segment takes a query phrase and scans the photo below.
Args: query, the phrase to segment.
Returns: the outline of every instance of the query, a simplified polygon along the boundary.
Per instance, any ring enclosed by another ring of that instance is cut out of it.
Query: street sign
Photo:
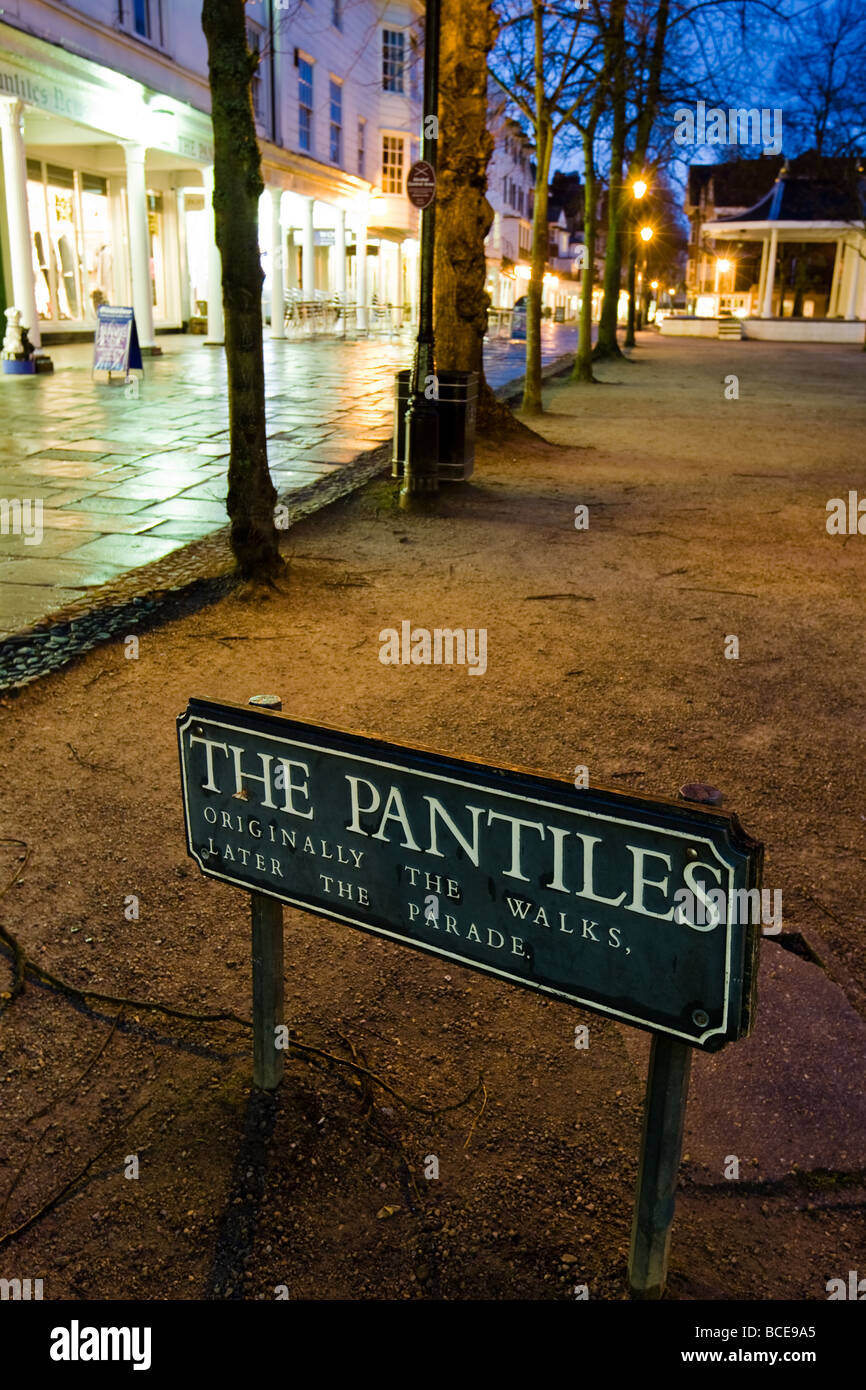
[[[735,817],[716,809],[617,792],[457,758],[293,720],[266,709],[194,699],[177,721],[188,849],[204,874],[642,1028],[711,1052],[749,1031],[753,1011],[757,934],[760,928],[730,907],[760,885],[761,847],[743,833]],[[688,889],[698,902],[721,887],[728,907],[691,922],[678,906],[677,890]]]
[[[142,359],[133,309],[129,307],[115,307],[100,305],[97,310],[97,322],[94,340],[94,356],[92,372],[103,371],[109,374],[122,373],[126,378],[130,368],[143,369]]]
[[[407,177],[407,195],[411,203],[420,210],[429,206],[435,198],[437,180],[435,171],[432,165],[424,160],[418,160],[410,167]]]

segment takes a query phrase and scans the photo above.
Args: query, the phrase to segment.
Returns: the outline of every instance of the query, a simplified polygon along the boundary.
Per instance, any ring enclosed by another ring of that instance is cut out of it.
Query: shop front
[[[6,304],[20,307],[34,342],[92,334],[100,304],[133,304],[143,349],[153,349],[155,331],[181,327],[189,318],[191,297],[207,298],[209,219],[204,200],[206,176],[213,159],[209,116],[130,79],[0,23],[0,136],[3,148],[3,213],[0,223]]]

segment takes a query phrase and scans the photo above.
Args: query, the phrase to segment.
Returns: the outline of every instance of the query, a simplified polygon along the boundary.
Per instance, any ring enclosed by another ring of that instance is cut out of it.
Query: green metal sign
[[[709,1051],[749,1032],[753,1008],[758,931],[756,916],[740,909],[759,888],[762,850],[729,814],[676,801],[656,800],[459,759],[290,719],[265,709],[193,699],[177,722],[188,849],[204,874],[269,897]]]

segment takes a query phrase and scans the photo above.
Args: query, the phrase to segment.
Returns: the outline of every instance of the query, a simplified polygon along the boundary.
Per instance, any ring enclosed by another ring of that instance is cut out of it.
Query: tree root
[[[6,1002],[7,1008],[24,986],[24,978],[29,974],[77,1003],[84,1004],[91,1000],[115,1006],[122,1010],[155,1011],[170,1017],[195,1022],[231,1022],[247,1030],[252,1030],[252,1022],[229,1011],[206,1014],[180,1009],[151,1000],[112,995],[72,985],[33,962],[7,927],[0,925],[0,939],[12,953],[21,977],[21,986]],[[373,1081],[405,1107],[432,1118],[463,1107],[481,1092],[483,1096],[482,1111],[486,1102],[486,1090],[481,1075],[475,1086],[461,1100],[437,1107],[430,1107],[403,1097],[389,1082],[356,1060],[350,1060],[301,1040],[289,1030],[289,1052],[323,1059]],[[120,1014],[111,1031],[117,1027]]]
[[[15,1228],[0,1234],[0,1247],[31,1228],[34,1224],[51,1211],[64,1196],[77,1186],[80,1181],[85,1177],[90,1169],[115,1143],[122,1128],[118,1125],[105,1145],[95,1154],[90,1157],[80,1170],[33,1213]],[[130,1115],[127,1123],[131,1122],[150,1105],[149,1100]],[[29,1158],[24,1163],[25,1169]],[[18,1183],[16,1178],[13,1187]]]

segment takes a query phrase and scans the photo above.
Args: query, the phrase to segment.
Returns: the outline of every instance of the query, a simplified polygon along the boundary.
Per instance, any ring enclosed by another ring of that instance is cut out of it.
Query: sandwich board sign
[[[121,373],[126,379],[130,368],[144,370],[133,309],[129,307],[114,307],[100,304],[97,311],[97,322],[94,341],[94,356],[92,372],[108,372],[109,382],[113,373]]]
[[[692,1048],[713,1052],[749,1033],[754,1015],[758,933],[755,916],[734,909],[760,887],[762,847],[745,834],[735,817],[718,809],[572,783],[513,768],[493,766],[283,717],[276,697],[260,697],[246,706],[193,698],[177,721],[187,849],[203,873],[253,894],[254,996],[265,1011],[253,1021],[258,1035],[258,1085],[278,1085],[281,1073],[272,1038],[282,1018],[282,907],[285,903],[653,1033],[642,1168],[643,1210],[632,1288],[649,1294],[662,1287]]]

